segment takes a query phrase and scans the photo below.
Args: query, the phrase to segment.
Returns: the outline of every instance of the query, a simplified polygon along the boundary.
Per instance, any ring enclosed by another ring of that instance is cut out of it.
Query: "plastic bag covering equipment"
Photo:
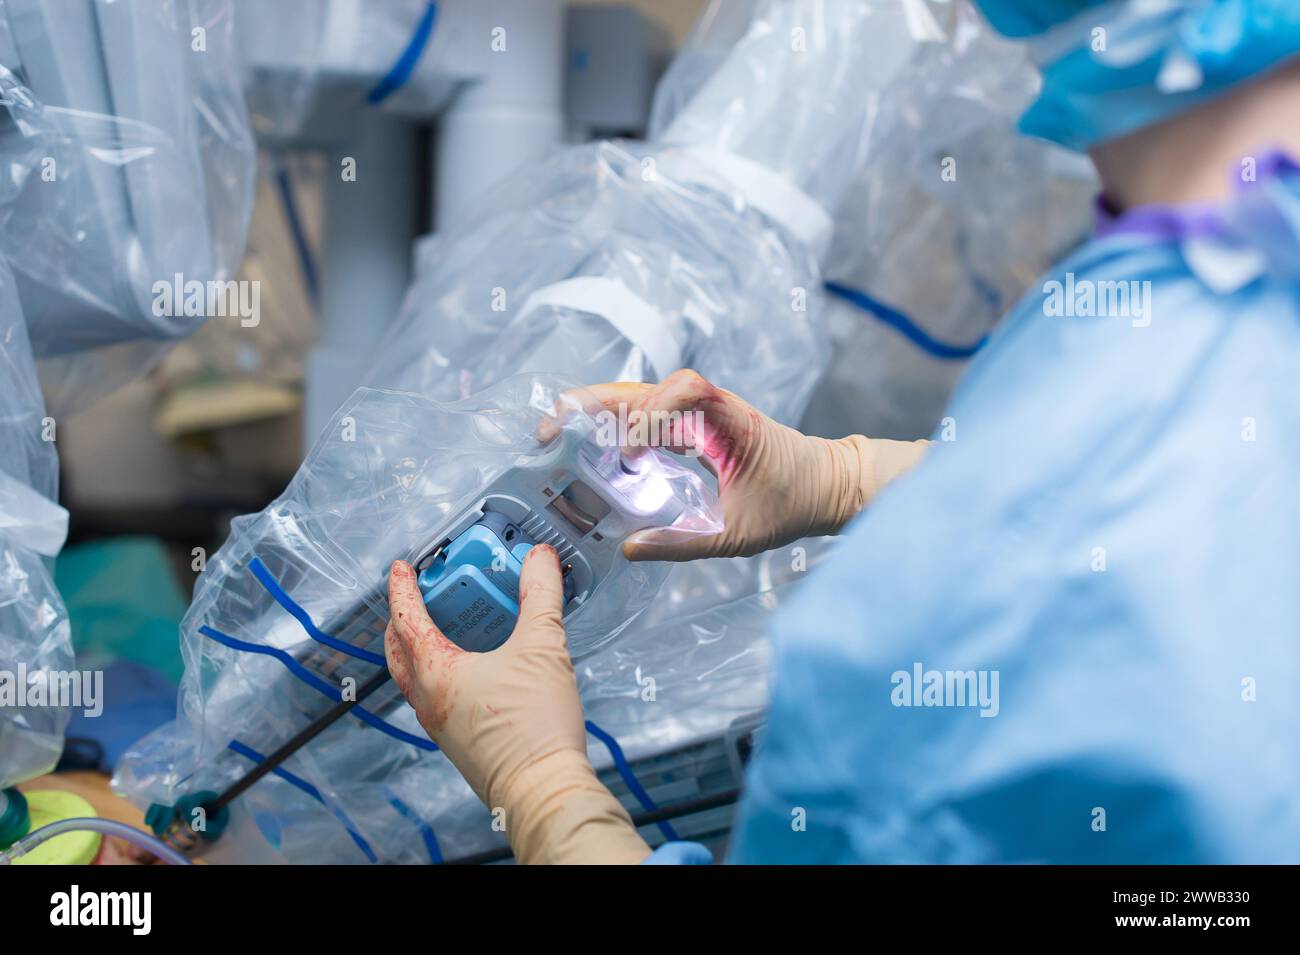
[[[54,413],[64,413],[126,382],[156,361],[169,343],[194,331],[215,311],[228,321],[228,284],[239,268],[253,199],[255,152],[237,69],[231,0],[70,0],[54,4],[33,0],[0,0],[0,153],[6,168],[5,202],[0,211],[0,250],[16,273],[34,350]],[[200,309],[184,306],[185,297],[201,287]]]
[[[126,759],[128,785],[148,784],[151,801],[171,804],[178,791],[221,790],[248,766],[234,745],[268,754],[339,699],[341,688],[363,684],[381,663],[387,611],[383,585],[393,558],[418,559],[454,532],[467,516],[524,496],[525,476],[561,489],[593,441],[605,451],[599,420],[572,402],[573,384],[538,376],[521,376],[461,403],[441,404],[413,394],[361,389],[338,413],[285,493],[261,514],[236,519],[230,540],[208,561],[181,629],[185,672],[175,736],[183,745],[175,757],[165,742],[142,744],[159,747],[150,766],[138,750]],[[356,787],[368,803],[431,760],[443,762],[396,688],[388,684],[289,761],[299,777]],[[622,538],[646,523],[630,506],[599,521],[600,542],[586,540],[556,512],[537,507],[554,528],[546,536],[573,567],[582,598],[565,619],[571,652],[579,658],[609,641],[654,598],[669,568],[628,562],[617,551]],[[715,533],[721,528],[715,498],[690,464],[656,450],[645,464],[655,472],[645,514],[674,511],[673,527],[684,533]],[[409,840],[393,830],[391,842],[365,834],[380,858],[411,861]],[[539,440],[558,405],[565,409],[558,437]],[[360,825],[378,822],[368,810],[350,803],[344,811]],[[402,813],[392,806],[381,828],[401,827]],[[318,769],[350,753],[354,758],[321,777]],[[255,799],[274,788],[260,784],[249,793]],[[536,521],[520,521],[536,533]]]
[[[417,278],[368,380],[370,384],[454,402],[522,371],[554,371],[571,380],[655,379],[688,364],[784,421],[797,422],[826,358],[818,261],[831,245],[832,211],[871,161],[872,111],[920,46],[943,37],[925,3],[797,2],[750,4],[723,43],[707,36],[727,3],[706,12],[701,44],[720,52],[711,62],[664,80],[661,135],[648,145],[604,144],[568,149],[502,186],[420,249]],[[807,542],[777,554],[674,568],[658,599],[618,637],[578,661],[580,687],[589,716],[634,760],[720,734],[764,705],[766,619],[826,546]],[[267,777],[233,803],[230,828],[206,855],[212,860],[411,861],[452,858],[504,843],[490,816],[444,758],[349,717],[289,760],[286,776]],[[322,695],[263,654],[226,650],[186,630],[186,671],[179,722],[142,740],[120,765],[115,786],[143,805],[202,789],[216,789],[265,750],[242,742],[229,759],[232,738],[266,727],[282,740],[302,725]],[[318,622],[353,589],[379,586],[397,550],[386,534],[337,519],[323,523],[295,506],[240,519],[226,556],[209,564],[193,615],[219,605],[239,640],[304,641],[283,610],[272,607],[246,565],[255,547],[267,570]],[[363,485],[355,476],[312,473],[310,461],[298,477],[322,514],[344,514]],[[421,734],[409,709],[400,705],[388,718],[395,731]],[[593,736],[591,756],[599,769],[615,762],[603,741]],[[394,520],[437,521],[393,502]],[[333,555],[305,570],[302,553]]]
[[[0,621],[0,680],[6,681],[5,693],[24,693],[0,706],[0,790],[53,769],[61,754],[70,710],[64,705],[51,705],[51,692],[62,702],[60,674],[69,674],[74,661],[67,613],[57,591],[48,559],[59,553],[67,531],[67,512],[56,505],[58,468],[53,442],[43,440],[46,418],[22,314],[11,273],[0,258],[0,450]],[[35,700],[25,692],[41,683],[47,689],[42,700]]]
[[[817,262],[830,244],[833,210],[865,155],[868,92],[887,83],[916,45],[907,4],[854,2],[764,3],[717,69],[657,139],[648,144],[604,143],[567,149],[497,186],[418,250],[416,279],[365,382],[450,399],[464,397],[512,374],[541,370],[580,380],[657,380],[686,365],[725,387],[741,390],[769,414],[796,421],[828,353],[817,319],[822,300]]]
[[[853,297],[829,296],[824,323],[834,345],[830,369],[814,393],[800,429],[832,438],[855,432],[886,438],[912,439],[930,436],[966,363],[1001,318],[1045,270],[1080,243],[1090,230],[1097,180],[1087,157],[1017,132],[1017,119],[1041,83],[1026,49],[995,34],[969,3],[959,2],[935,11],[948,41],[922,46],[889,90],[878,98],[868,160],[837,211],[834,239],[824,273]]]
[[[545,450],[530,461],[518,462],[484,489],[472,505],[433,538],[437,543],[414,561],[429,614],[448,639],[465,649],[486,652],[506,643],[519,614],[519,579],[524,558],[533,545],[552,545],[563,569],[566,629],[609,578],[624,567],[620,547],[629,534],[645,528],[677,527],[695,533],[721,530],[721,522],[710,519],[707,509],[710,497],[699,476],[663,452],[632,458],[622,453],[615,414],[595,408],[614,425],[608,428],[574,428],[571,422],[547,439]],[[571,653],[585,652],[584,641],[570,641]]]
[[[448,15],[446,0],[294,0],[235,0],[247,98],[255,130],[264,139],[287,142],[338,135],[331,118],[354,114],[369,104],[404,115],[426,117],[436,114],[474,74],[467,67],[469,36],[449,34],[448,20],[455,27],[455,17]],[[501,12],[496,23],[512,16],[511,11],[494,3]]]
[[[127,381],[162,353],[166,342],[193,331],[206,315],[159,314],[154,283],[228,280],[239,262],[251,200],[253,146],[230,56],[230,4],[221,0],[70,0],[58,3],[0,0],[0,284],[0,660],[9,688],[19,687],[29,703],[37,690],[44,702],[0,707],[0,787],[52,770],[61,753],[74,674],[68,617],[52,578],[50,563],[66,537],[67,513],[58,506],[54,420]],[[37,358],[48,402],[37,384]]]

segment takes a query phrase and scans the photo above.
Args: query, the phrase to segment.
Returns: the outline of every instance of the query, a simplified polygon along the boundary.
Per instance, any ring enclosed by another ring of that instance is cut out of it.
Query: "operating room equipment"
[[[761,405],[787,420],[797,415],[827,354],[815,317],[822,301],[816,263],[829,242],[830,206],[860,159],[869,121],[863,92],[887,85],[918,41],[900,5],[836,1],[767,4],[717,77],[702,88],[708,97],[659,143],[574,146],[500,185],[420,249],[420,272],[368,378],[371,384],[474,405],[472,395],[530,369],[558,369],[572,380],[655,379],[687,364],[755,395]],[[207,565],[181,633],[188,659],[178,723],[151,734],[122,759],[114,785],[142,804],[174,804],[179,793],[220,790],[243,770],[231,740],[264,754],[319,713],[327,698],[321,687],[285,673],[293,651],[311,639],[250,569],[254,557],[315,628],[341,640],[378,645],[384,608],[376,605],[365,632],[333,629],[331,621],[381,584],[395,555],[417,549],[450,518],[446,486],[460,469],[437,474],[430,462],[451,460],[439,443],[459,448],[454,460],[472,463],[457,415],[429,417],[426,403],[368,390],[340,410],[280,503],[236,522],[232,539]],[[321,798],[273,773],[233,803],[230,827],[210,857],[367,858],[352,834],[360,835],[378,859],[424,861],[420,826],[432,828],[446,857],[493,845],[501,837],[472,816],[441,832],[439,802],[459,817],[467,789],[440,755],[413,741],[424,737],[408,706],[394,705],[395,687],[324,731],[331,744],[306,747],[284,765]],[[575,656],[583,657],[622,633],[635,607],[598,621],[590,601],[565,622]],[[664,568],[623,564],[619,576],[638,593],[656,593]],[[371,665],[336,653],[323,660],[335,688],[345,676],[362,683]],[[753,84],[750,71],[759,62],[782,77],[770,84]],[[816,56],[792,49],[786,38],[804,28]],[[728,125],[703,122],[706,110],[737,117]],[[791,117],[816,123],[790,136]],[[469,497],[486,483],[478,477],[460,492]],[[880,55],[860,55],[870,36]],[[594,741],[594,753],[607,766],[604,743]],[[823,11],[834,19],[816,30]]]
[[[67,614],[54,583],[50,564],[66,538],[68,515],[58,504],[56,440],[61,417],[145,370],[174,340],[196,329],[203,317],[162,313],[154,307],[158,281],[227,282],[240,259],[251,196],[253,149],[229,41],[228,0],[188,0],[178,3],[88,0],[57,4],[6,0],[0,3],[0,154],[6,173],[0,196],[0,440],[0,667],[56,688],[74,665]],[[0,788],[53,769],[62,748],[69,707],[62,696],[51,705],[4,707],[0,717]],[[153,82],[154,70],[166,71],[168,83]]]
[[[540,542],[556,549],[565,579],[565,617],[589,599],[614,566],[622,542],[636,530],[673,526],[688,504],[675,493],[662,455],[626,456],[619,447],[601,447],[590,434],[576,437],[564,428],[551,442],[558,445],[546,456],[510,471],[486,490],[464,515],[456,517],[435,548],[413,561],[430,615],[445,637],[465,649],[485,652],[501,646],[513,630],[519,610],[519,576],[525,554]]]
[[[565,622],[571,651],[582,656],[610,640],[653,601],[666,570],[629,563],[617,551],[627,533],[666,519],[683,533],[714,533],[719,527],[713,495],[692,465],[656,450],[625,471],[619,447],[596,446],[601,431],[575,385],[534,375],[511,379],[465,402],[445,405],[411,394],[362,389],[339,412],[293,483],[265,514],[237,519],[231,540],[210,559],[182,628],[188,667],[181,694],[198,694],[203,700],[179,728],[188,735],[186,750],[171,751],[170,733],[160,731],[132,749],[119,766],[119,774],[137,772],[142,745],[162,748],[151,760],[182,758],[175,779],[149,777],[151,825],[206,853],[247,853],[247,839],[191,839],[175,822],[197,807],[207,809],[208,837],[241,830],[249,802],[274,794],[287,773],[300,780],[318,760],[349,764],[335,785],[314,787],[315,798],[348,817],[379,858],[414,861],[424,850],[403,835],[411,825],[402,807],[421,805],[419,764],[444,761],[387,678],[382,642],[387,616],[382,584],[393,559],[432,556],[494,510],[537,539],[553,545],[571,567],[574,601]],[[390,817],[390,832],[377,833],[349,802],[338,803],[338,784],[384,799],[372,808]],[[251,762],[279,771],[245,792]],[[217,819],[223,792],[244,793],[229,806],[232,815]],[[202,681],[188,664],[197,653],[209,661]],[[352,485],[340,499],[338,480]]]
[[[495,649],[505,642],[517,622],[519,611],[519,577],[524,556],[537,543],[502,511],[490,508],[489,501],[485,499],[483,506],[476,509],[469,527],[448,538],[431,554],[421,559],[419,583],[430,617],[443,635],[463,649],[484,652]],[[573,599],[571,565],[565,565],[565,606]]]
[[[0,670],[11,676],[25,668],[37,679],[73,668],[73,655],[68,619],[48,562],[61,549],[67,532],[68,513],[56,504],[58,467],[53,443],[41,438],[51,419],[47,418],[27,339],[25,322],[10,272],[0,256],[0,446],[5,450],[0,460]],[[52,769],[58,760],[69,715],[68,706],[0,706],[0,790]]]
[[[260,141],[272,150],[317,149],[326,153],[325,208],[318,338],[307,359],[304,434],[309,443],[363,378],[368,351],[396,317],[411,276],[411,246],[423,221],[447,224],[456,211],[514,169],[539,159],[564,139],[565,11],[562,0],[364,0],[237,0],[235,10],[250,113]],[[422,148],[425,125],[437,131],[428,150]]]
[[[878,99],[866,170],[851,186],[836,213],[834,240],[824,269],[828,290],[824,322],[834,346],[829,369],[817,387],[799,424],[802,431],[834,438],[850,433],[909,440],[931,435],[964,368],[998,322],[1043,271],[1084,241],[1092,224],[1096,177],[1089,159],[1053,143],[1021,135],[1015,125],[1042,83],[1026,49],[991,30],[972,6],[963,0],[935,13],[948,39],[921,47],[895,83]]]
[[[417,275],[367,381],[456,402],[529,369],[558,369],[573,380],[657,380],[686,365],[745,395],[780,421],[797,422],[828,356],[819,264],[833,246],[834,209],[880,159],[872,122],[894,83],[920,83],[932,66],[915,59],[929,44],[951,42],[925,3],[754,3],[710,59],[660,89],[667,101],[650,144],[610,143],[571,148],[505,181],[418,249]],[[433,439],[384,424],[377,433],[391,448],[339,471],[321,471],[311,459],[299,476],[311,504],[282,504],[238,522],[229,553],[209,564],[182,635],[190,671],[182,690],[181,721],[142,740],[120,767],[115,785],[141,804],[174,802],[178,792],[219,789],[241,769],[228,743],[252,727],[254,711],[279,728],[273,740],[286,739],[319,709],[319,691],[283,674],[285,663],[229,641],[288,650],[304,645],[292,616],[268,598],[249,569],[252,555],[324,632],[343,591],[373,587],[398,552],[367,518],[364,532],[328,514],[391,484],[382,502],[396,524],[421,507],[417,492],[404,509],[388,499],[426,483]],[[722,736],[733,721],[754,719],[765,700],[766,620],[824,546],[811,540],[771,558],[716,561],[672,571],[665,589],[618,638],[579,655],[577,667],[589,718],[619,744],[634,777],[664,752]],[[272,773],[233,804],[230,827],[207,857],[362,861],[372,854],[387,861],[428,861],[430,832],[446,858],[470,855],[501,843],[486,811],[442,756],[349,717],[328,728],[330,745],[304,748],[285,764],[302,785]],[[626,783],[603,739],[591,735],[592,761],[639,810],[650,811]],[[397,704],[384,717],[396,731],[420,734],[409,708]],[[345,412],[321,434],[332,453],[344,451]],[[685,785],[676,777],[644,795],[672,801]],[[339,674],[364,682],[353,661],[338,660]],[[975,95],[997,97],[1002,90],[982,76]],[[373,441],[375,417],[355,429]],[[378,410],[373,391],[356,407]],[[300,559],[323,549],[330,559]]]
[[[582,623],[572,619],[626,563],[620,556],[620,544],[635,530],[672,525],[683,533],[707,533],[718,528],[708,519],[712,499],[697,474],[658,450],[629,459],[619,446],[601,446],[593,421],[573,405],[573,392],[550,391],[557,396],[559,417],[540,419],[548,436],[537,453],[519,455],[515,464],[472,496],[443,526],[427,534],[427,542],[410,553],[431,615],[446,637],[465,649],[484,652],[498,648],[511,635],[519,609],[519,574],[525,553],[538,543],[553,547],[563,565],[567,619],[575,652],[583,652]],[[156,833],[190,852],[219,837],[228,823],[228,806],[242,793],[387,684],[389,676],[383,656],[317,631],[314,639],[331,648],[381,666],[352,693],[341,698],[222,791],[195,791],[171,805],[155,803],[146,818]],[[351,633],[367,626],[383,628],[367,608],[379,598],[369,595],[326,627],[326,631]],[[630,591],[625,580],[619,601],[604,611],[605,622],[626,611],[628,598],[646,599]],[[191,812],[203,810],[204,828],[186,827]],[[266,569],[256,558],[250,568],[260,577]],[[297,666],[311,665],[310,654],[300,654]],[[533,401],[544,382],[531,382]]]
[[[68,818],[42,827],[24,836],[0,852],[0,865],[11,864],[43,843],[60,835],[71,832],[91,831],[121,839],[153,855],[165,863],[175,865],[189,865],[190,861],[173,848],[141,830],[116,820],[93,817]]]
[[[137,0],[74,0],[64,3],[6,0],[0,6],[0,94],[6,107],[0,149],[16,158],[0,231],[0,248],[14,272],[53,414],[64,414],[110,391],[147,369],[175,340],[193,332],[208,316],[158,308],[159,283],[178,296],[177,283],[227,283],[236,277],[252,202],[254,149],[243,100],[230,14],[233,0],[187,0],[169,5]]]

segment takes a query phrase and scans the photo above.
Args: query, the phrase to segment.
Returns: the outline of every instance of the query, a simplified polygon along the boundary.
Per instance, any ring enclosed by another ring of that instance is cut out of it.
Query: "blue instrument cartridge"
[[[669,526],[685,507],[655,466],[644,461],[639,468],[623,460],[618,448],[604,449],[585,436],[564,432],[550,445],[549,453],[503,473],[433,538],[436,543],[412,559],[430,617],[448,639],[468,651],[488,652],[504,644],[513,631],[519,614],[519,582],[523,559],[532,547],[543,544],[555,548],[564,575],[565,619],[583,605],[615,565],[621,541],[631,532],[648,526]]]
[[[534,542],[503,514],[487,511],[480,520],[449,542],[419,574],[418,581],[431,617],[447,638],[465,649],[482,652],[494,649],[504,643],[514,628],[519,610],[519,579],[523,558]]]

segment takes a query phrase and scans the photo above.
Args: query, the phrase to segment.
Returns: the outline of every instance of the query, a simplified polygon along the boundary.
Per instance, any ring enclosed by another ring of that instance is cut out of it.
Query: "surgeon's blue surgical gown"
[[[1244,161],[1235,199],[1215,207],[1144,208],[1100,227],[1099,235],[1029,293],[971,366],[924,461],[882,494],[854,524],[833,559],[814,573],[774,623],[774,690],[767,733],[750,767],[730,857],[737,862],[1293,863],[1300,861],[1300,169],[1278,155]]]

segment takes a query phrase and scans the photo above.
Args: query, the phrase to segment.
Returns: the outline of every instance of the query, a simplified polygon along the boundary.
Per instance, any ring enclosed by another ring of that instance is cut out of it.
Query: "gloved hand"
[[[715,386],[693,371],[680,369],[658,384],[610,383],[586,389],[612,413],[626,415],[629,437],[638,434],[637,416],[660,414],[658,426],[645,417],[641,432],[661,437],[657,444],[677,453],[697,453],[718,479],[725,529],[717,535],[685,536],[668,529],[647,530],[630,537],[622,548],[629,560],[687,560],[704,557],[749,556],[810,536],[836,534],[885,484],[917,463],[929,442],[904,442],[852,436],[837,440],[808,436],[770,419],[736,395]]]
[[[584,720],[562,620],[563,582],[555,549],[539,544],[525,556],[520,581],[520,613],[513,635],[498,649],[485,653],[467,652],[446,639],[428,616],[412,565],[398,560],[390,570],[388,595],[391,618],[385,634],[385,650],[390,672],[427,731],[491,811],[505,810],[506,833],[519,863],[639,863],[651,853],[621,805],[598,779],[587,757]]]

